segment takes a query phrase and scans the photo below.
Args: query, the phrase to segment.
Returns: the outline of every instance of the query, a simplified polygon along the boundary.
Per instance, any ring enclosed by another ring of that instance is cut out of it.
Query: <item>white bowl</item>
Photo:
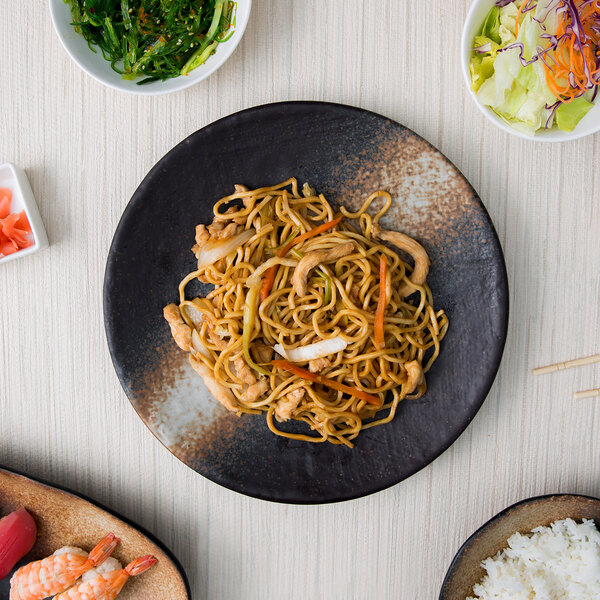
[[[30,184],[24,171],[19,167],[11,163],[5,163],[0,166],[0,188],[11,188],[12,194],[11,213],[18,213],[24,210],[32,230],[33,245],[6,256],[0,256],[0,264],[29,255],[48,247],[48,239],[37,206]]]
[[[72,20],[70,6],[63,0],[49,0],[51,16],[57,34],[67,52],[76,64],[88,74],[101,83],[114,89],[133,94],[142,95],[157,95],[170,93],[187,88],[207,78],[224,64],[234,51],[242,37],[248,22],[251,9],[252,0],[236,0],[237,6],[236,23],[235,30],[231,38],[217,47],[217,51],[207,59],[205,63],[192,71],[189,75],[172,78],[165,81],[157,81],[142,85],[138,85],[135,80],[124,80],[119,73],[113,70],[109,61],[104,59],[100,49],[96,48],[97,52],[92,51],[82,35],[76,32],[71,24]]]
[[[463,74],[471,97],[485,116],[496,125],[505,131],[520,138],[542,142],[560,142],[578,139],[600,131],[600,101],[596,100],[595,105],[570,133],[562,131],[555,126],[550,129],[539,130],[534,136],[529,136],[516,130],[503,120],[490,108],[481,104],[472,90],[469,68],[474,38],[479,32],[488,13],[495,4],[495,0],[474,0],[467,16],[463,30],[461,46],[461,58]]]

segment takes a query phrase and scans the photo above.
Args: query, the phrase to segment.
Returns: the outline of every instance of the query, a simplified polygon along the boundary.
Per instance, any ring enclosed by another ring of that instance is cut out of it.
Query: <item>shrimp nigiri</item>
[[[140,574],[154,565],[158,561],[153,555],[147,555],[133,561],[123,569],[112,571],[107,573],[103,573],[99,570],[95,577],[81,582],[64,592],[54,597],[54,600],[114,600],[125,584],[130,576],[135,576]]]
[[[62,548],[49,557],[28,564],[18,569],[11,579],[10,600],[40,600],[61,592],[67,589],[86,571],[100,564],[109,557],[116,547],[120,540],[113,534],[109,532],[89,554],[78,548]]]

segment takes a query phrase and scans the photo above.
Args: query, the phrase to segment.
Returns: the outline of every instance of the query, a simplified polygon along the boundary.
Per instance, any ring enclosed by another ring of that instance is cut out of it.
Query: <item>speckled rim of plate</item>
[[[132,405],[158,440],[187,465],[214,482],[245,495],[277,502],[312,504],[349,500],[380,491],[404,480],[437,458],[459,437],[481,407],[497,373],[506,338],[508,322],[508,284],[501,246],[490,218],[480,199],[459,170],[429,143],[409,129],[386,117],[355,107],[332,103],[296,101],[251,107],[207,125],[178,144],[154,166],[136,190],[117,227],[107,261],[104,284],[104,313],[108,344],[117,374]],[[261,418],[246,415],[240,419],[226,412],[201,389],[201,383],[171,339],[161,308],[174,299],[179,280],[194,267],[191,248],[195,224],[212,220],[212,206],[197,199],[222,197],[236,181],[257,187],[283,181],[291,175],[310,183],[334,202],[341,200],[348,206],[377,187],[386,187],[400,198],[381,224],[393,228],[403,208],[402,230],[424,242],[434,261],[429,280],[438,304],[455,315],[438,361],[428,376],[429,391],[422,399],[402,403],[392,423],[362,432],[353,451],[328,444],[299,443],[272,435]],[[462,318],[470,310],[468,323]]]
[[[595,512],[600,516],[600,499],[592,496],[577,494],[558,493],[542,495],[528,498],[515,503],[507,507],[488,520],[466,539],[457,552],[452,561],[444,578],[440,592],[439,600],[465,600],[465,597],[458,598],[452,588],[457,585],[456,580],[460,575],[467,554],[475,542],[484,536],[496,525],[518,512],[535,504],[546,506],[550,504],[571,501],[578,503],[582,506],[585,504],[595,508]],[[547,522],[538,522],[527,531],[521,530],[522,534],[529,533],[535,526],[546,526],[558,519],[573,518],[577,520],[584,517],[573,515],[566,515],[561,517],[550,518]],[[502,547],[506,547],[507,538],[505,538]],[[518,530],[512,530],[513,534]],[[483,568],[480,573],[484,573]],[[484,556],[481,560],[488,557]],[[478,583],[474,580],[473,584]]]

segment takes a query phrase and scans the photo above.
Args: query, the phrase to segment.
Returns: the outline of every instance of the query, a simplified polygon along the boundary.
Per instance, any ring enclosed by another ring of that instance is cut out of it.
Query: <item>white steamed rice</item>
[[[508,539],[508,547],[492,557],[486,559],[481,563],[487,573],[473,589],[473,595],[465,600],[600,600],[600,533],[592,520],[584,520],[580,525],[571,519],[555,521],[548,527],[536,527],[530,534],[524,535],[516,533]]]

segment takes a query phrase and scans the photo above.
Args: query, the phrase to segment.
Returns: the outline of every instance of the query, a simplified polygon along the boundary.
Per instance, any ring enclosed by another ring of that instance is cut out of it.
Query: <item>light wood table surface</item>
[[[596,365],[537,378],[531,376],[532,367],[600,352],[600,134],[572,143],[542,145],[511,137],[487,122],[469,99],[460,69],[459,40],[469,0],[255,0],[247,34],[230,60],[213,77],[186,91],[163,97],[135,97],[107,89],[83,73],[67,56],[54,32],[46,2],[0,0],[1,130],[0,159],[23,166],[31,182],[52,244],[47,251],[0,266],[0,464],[73,488],[135,520],[161,538],[181,560],[189,576],[194,599],[229,600],[313,598],[435,600],[451,558],[468,535],[499,510],[520,499],[543,493],[573,492],[600,496],[599,399],[573,401],[573,391],[600,387],[600,368]],[[487,206],[505,249],[510,289],[510,327],[503,361],[492,391],[471,425],[446,453],[407,481],[369,497],[336,505],[290,506],[254,500],[223,489],[193,472],[163,448],[141,422],[121,389],[109,357],[102,318],[102,282],[108,248],[121,213],[139,182],[158,159],[187,135],[217,119],[250,106],[288,99],[324,100],[350,104],[379,112],[415,130],[446,154],[468,178]]]

